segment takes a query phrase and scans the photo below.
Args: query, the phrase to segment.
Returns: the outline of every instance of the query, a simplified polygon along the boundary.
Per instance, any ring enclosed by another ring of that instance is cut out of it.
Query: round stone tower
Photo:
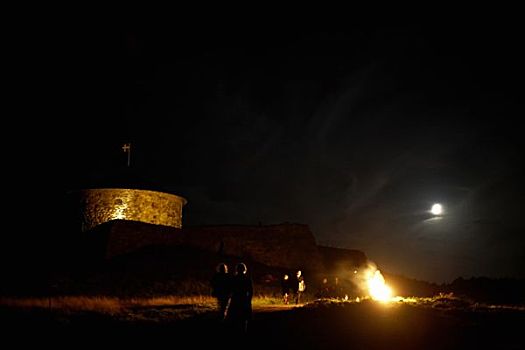
[[[188,202],[185,198],[172,194],[149,190],[117,188],[96,188],[94,189],[85,189],[79,191],[81,216],[82,226],[81,224],[82,231],[87,231],[103,223],[114,220],[120,220],[137,221],[152,224],[181,228],[182,224],[182,207]]]

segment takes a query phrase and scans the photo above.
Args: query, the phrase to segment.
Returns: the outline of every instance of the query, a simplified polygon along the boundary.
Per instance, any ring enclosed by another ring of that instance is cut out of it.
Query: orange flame
[[[375,270],[371,277],[369,277],[367,281],[368,291],[371,298],[378,301],[385,302],[390,300],[392,296],[392,291],[390,287],[386,284],[383,276],[379,270]]]

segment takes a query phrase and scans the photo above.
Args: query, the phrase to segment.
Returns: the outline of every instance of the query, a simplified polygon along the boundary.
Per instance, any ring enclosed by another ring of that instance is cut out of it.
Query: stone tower
[[[81,222],[81,227],[82,231],[87,231],[101,224],[114,220],[122,220],[135,221],[177,228],[182,228],[182,208],[187,202],[185,198],[172,194],[150,190],[115,188],[100,188],[96,189],[85,189],[79,191],[80,200]]]

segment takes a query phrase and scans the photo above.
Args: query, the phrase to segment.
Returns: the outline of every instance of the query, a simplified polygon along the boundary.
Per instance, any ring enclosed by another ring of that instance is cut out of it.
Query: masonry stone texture
[[[167,193],[147,190],[108,188],[101,189],[88,189],[80,191],[82,231],[87,231],[101,224],[114,220],[122,220],[135,221],[177,228],[182,228],[182,207],[186,204],[187,200],[179,196]]]
[[[307,225],[295,223],[285,223],[274,225],[220,225],[216,226],[182,227],[182,209],[187,199],[171,194],[148,190],[105,188],[103,189],[88,189],[80,191],[81,230],[95,242],[100,256],[106,259],[134,252],[148,246],[184,246],[194,248],[223,256],[234,256],[250,261],[256,261],[268,266],[315,271],[321,271],[333,261],[339,261],[346,266],[361,265],[367,258],[362,252],[339,250],[326,247],[322,248],[317,245],[313,234]]]

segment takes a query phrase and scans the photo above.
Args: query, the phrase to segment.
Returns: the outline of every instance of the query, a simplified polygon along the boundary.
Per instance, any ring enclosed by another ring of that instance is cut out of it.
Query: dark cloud
[[[399,28],[353,28],[340,32],[223,31],[122,31],[114,35],[100,34],[78,40],[63,69],[68,71],[65,108],[71,116],[62,123],[64,133],[55,138],[63,144],[53,157],[61,163],[58,183],[67,188],[77,185],[89,174],[101,174],[123,166],[125,160],[119,148],[123,142],[133,142],[133,168],[144,177],[190,199],[183,216],[187,225],[233,223],[250,224],[292,221],[309,224],[319,242],[363,250],[385,270],[429,280],[449,280],[460,275],[524,276],[516,266],[523,266],[521,206],[523,199],[523,129],[518,118],[522,113],[522,56],[516,45],[517,34],[510,27],[493,31],[477,27],[409,27]],[[428,208],[436,201],[443,202],[447,214],[439,221],[429,221]]]

